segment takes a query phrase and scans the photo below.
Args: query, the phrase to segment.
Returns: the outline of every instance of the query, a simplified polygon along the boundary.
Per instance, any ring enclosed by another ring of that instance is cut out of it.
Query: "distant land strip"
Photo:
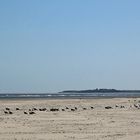
[[[101,89],[95,88],[97,89],[89,90],[67,90],[59,92],[60,93],[123,93],[121,92],[127,93],[125,92],[130,93],[140,93],[140,90],[124,90],[110,89]]]

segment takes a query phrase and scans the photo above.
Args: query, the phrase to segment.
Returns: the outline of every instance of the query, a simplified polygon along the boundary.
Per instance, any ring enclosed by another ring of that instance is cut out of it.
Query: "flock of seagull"
[[[23,111],[24,114],[28,114],[33,115],[31,114],[36,114],[37,111],[48,111],[52,112],[65,111],[72,111],[73,112],[78,110],[78,107],[67,107],[67,106],[64,108],[58,108],[54,107],[56,108],[53,107],[49,109],[45,108],[38,108],[38,109],[34,107],[27,110],[28,111]],[[8,107],[7,107],[3,110],[4,112],[4,114],[14,114],[13,110],[12,112],[11,109]],[[89,107],[88,108],[86,107],[82,107],[82,110],[86,110],[91,109],[91,110],[95,108],[92,106]],[[133,104],[133,106],[134,108],[139,109],[140,109],[140,104]],[[121,105],[115,105],[115,108],[125,108],[125,106]],[[105,106],[104,109],[113,109],[113,107],[111,106]],[[23,109],[21,109],[17,107],[18,108],[15,108],[16,111],[21,110]],[[130,105],[130,109],[132,106],[132,105]]]
[[[29,111],[25,111],[22,113],[27,114],[36,114],[36,111],[48,111],[52,112],[65,111],[67,110],[75,112],[74,111],[78,110],[78,108],[76,107],[72,108],[68,107],[66,107],[61,109],[57,108],[52,108],[48,109],[46,108],[42,108],[36,109],[38,108],[31,108],[27,110]],[[9,109],[11,108],[6,107],[4,110],[4,114],[13,114],[13,112]],[[16,111],[21,110],[20,108],[16,108]],[[91,106],[90,109],[94,109],[95,108]],[[87,108],[83,108],[83,110],[87,110]]]

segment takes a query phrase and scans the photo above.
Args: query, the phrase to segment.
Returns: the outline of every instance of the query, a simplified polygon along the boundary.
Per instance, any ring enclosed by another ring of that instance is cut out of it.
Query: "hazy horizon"
[[[110,0],[106,1],[102,0],[73,0],[69,1],[59,0],[50,1],[42,0],[43,1],[34,0],[26,1],[28,0],[20,1],[16,0],[10,1],[1,0],[0,3],[0,80],[0,93],[5,92],[57,92],[65,90],[77,90],[101,88],[124,89],[140,90],[140,74],[140,40],[139,42],[140,34],[140,7],[139,9],[140,1],[136,0],[120,0],[114,1]]]

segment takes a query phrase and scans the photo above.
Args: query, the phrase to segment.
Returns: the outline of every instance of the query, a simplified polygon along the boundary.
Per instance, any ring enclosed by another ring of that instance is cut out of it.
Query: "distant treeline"
[[[60,92],[58,93],[114,93],[125,92],[129,93],[127,92],[132,93],[138,93],[139,92],[140,94],[140,90],[123,90],[109,89],[100,89],[96,88],[98,89],[88,90],[68,90]]]

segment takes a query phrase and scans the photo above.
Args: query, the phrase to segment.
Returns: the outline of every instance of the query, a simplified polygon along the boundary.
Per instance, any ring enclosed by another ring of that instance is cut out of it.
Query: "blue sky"
[[[20,0],[1,0],[0,3],[0,92],[55,92],[70,89],[83,89],[106,88],[129,89],[140,89],[140,9],[139,7],[140,1],[138,0],[82,0],[30,0],[18,1]]]

